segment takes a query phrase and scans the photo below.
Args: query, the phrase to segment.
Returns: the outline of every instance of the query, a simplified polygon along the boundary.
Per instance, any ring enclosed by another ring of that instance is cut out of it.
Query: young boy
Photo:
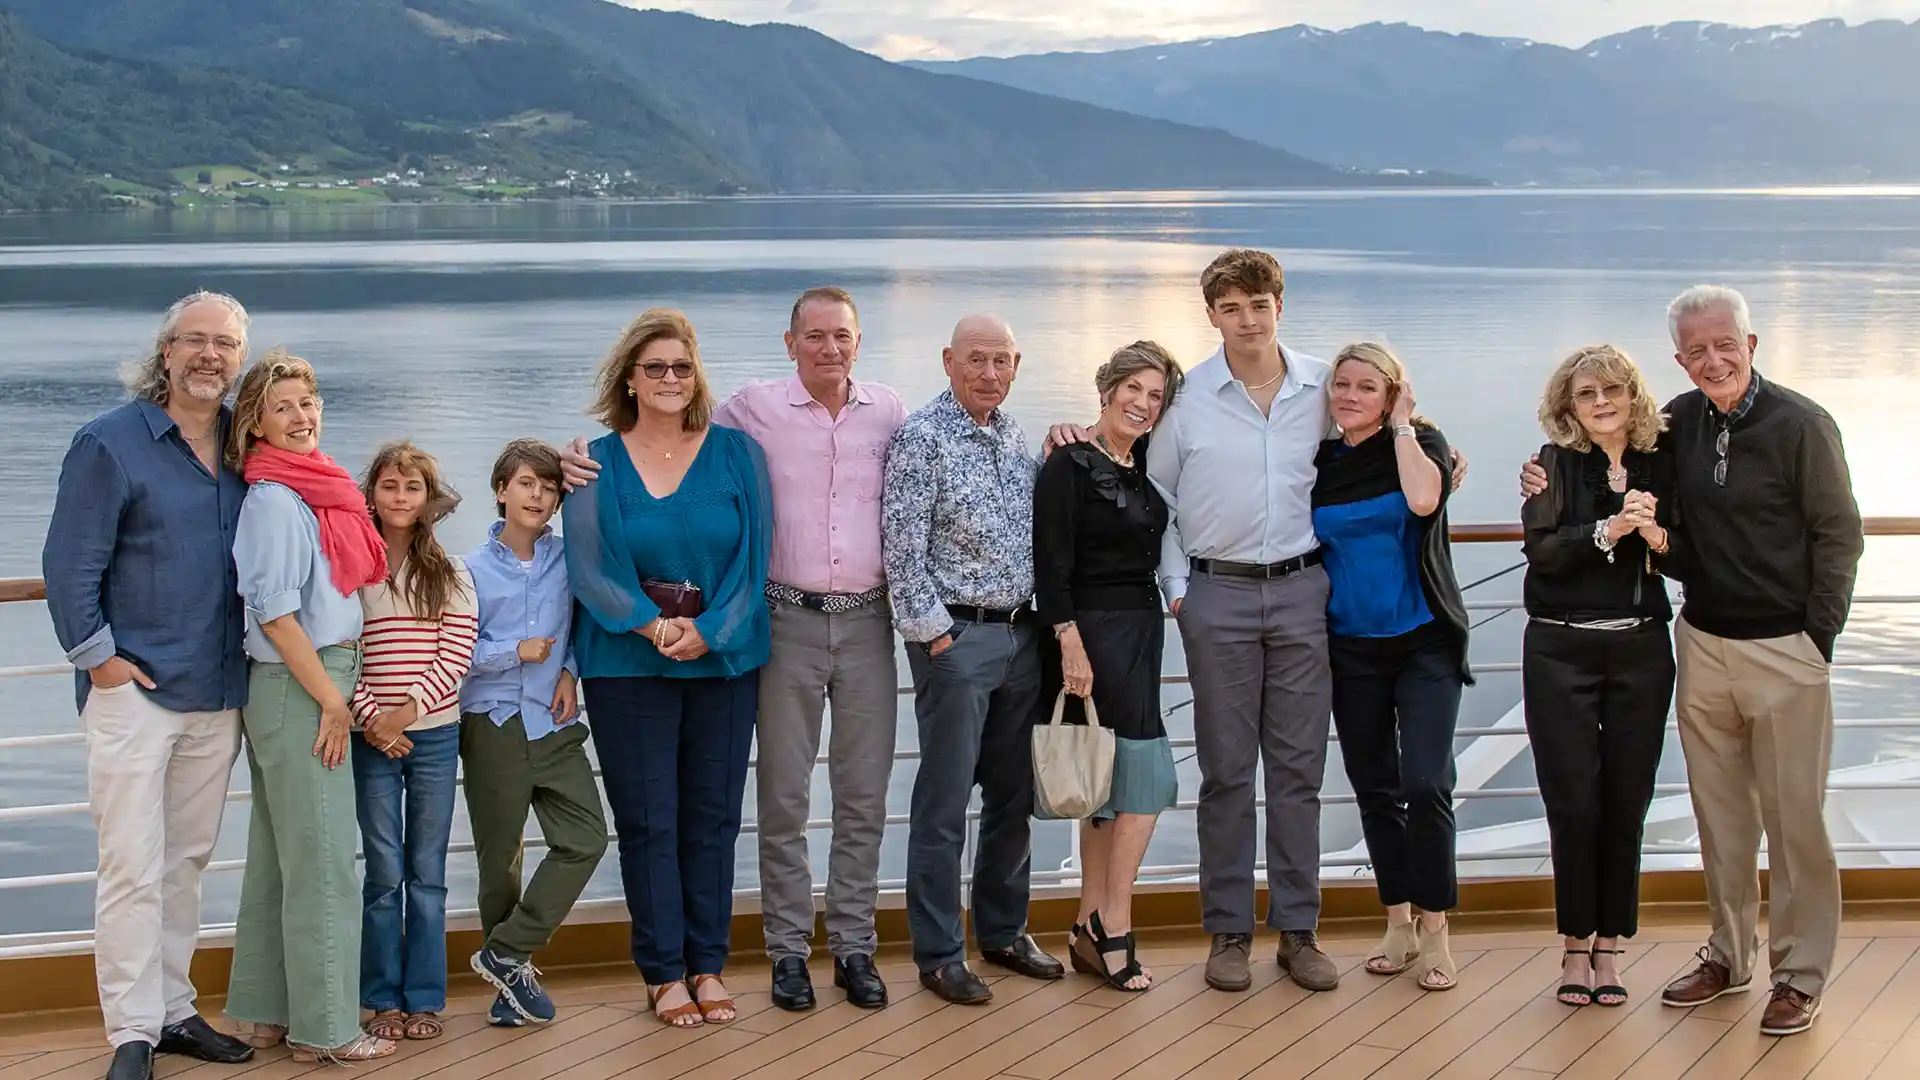
[[[606,849],[607,825],[585,746],[589,732],[578,716],[576,673],[569,640],[572,603],[561,538],[549,526],[563,495],[559,452],[541,442],[523,439],[507,444],[493,467],[492,482],[501,520],[491,527],[489,540],[466,558],[476,591],[480,632],[473,663],[460,695],[466,797],[479,868],[479,906],[486,943],[471,959],[472,968],[499,991],[489,1021],[499,1027],[551,1021],[556,1008],[539,984],[530,957],[547,944],[586,886]],[[548,849],[523,894],[521,880],[524,829],[529,810],[538,818]]]

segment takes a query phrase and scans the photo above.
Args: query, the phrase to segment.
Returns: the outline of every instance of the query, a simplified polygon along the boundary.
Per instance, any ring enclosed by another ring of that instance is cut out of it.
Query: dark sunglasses
[[[684,361],[671,364],[656,361],[638,365],[641,371],[647,378],[658,381],[664,378],[670,370],[677,379],[688,380],[694,376],[695,368],[691,362]]]

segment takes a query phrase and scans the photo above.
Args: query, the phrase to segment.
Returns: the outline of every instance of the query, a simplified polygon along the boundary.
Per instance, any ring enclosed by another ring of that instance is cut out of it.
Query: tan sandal
[[[674,986],[686,987],[684,982],[666,984],[658,987],[648,986],[646,990],[650,1008],[659,1019],[675,1028],[688,1028],[700,1026],[705,1020],[698,1004],[692,1000],[692,989],[687,987],[690,999],[686,1004],[660,1009],[659,1000]]]
[[[364,1027],[368,1035],[380,1040],[398,1042],[406,1037],[407,1017],[401,1010],[381,1010],[375,1012]]]
[[[389,1057],[397,1051],[398,1043],[363,1034],[343,1046],[331,1048],[320,1048],[291,1043],[292,1060],[301,1063],[322,1063],[343,1065]]]
[[[737,1004],[728,996],[708,1000],[699,999],[698,993],[700,988],[709,983],[719,985],[724,993],[725,988],[720,976],[716,974],[704,974],[694,976],[691,987],[696,1006],[705,1022],[717,1024],[727,1023],[737,1018],[738,1014]],[[730,1015],[718,1018],[713,1014],[724,1011]]]
[[[1457,983],[1457,969],[1449,947],[1447,925],[1443,924],[1436,932],[1422,928],[1418,933],[1419,951],[1416,966],[1419,972],[1418,984],[1422,990],[1438,992],[1453,989]]]
[[[444,1027],[436,1013],[424,1012],[406,1015],[403,1034],[405,1039],[419,1041],[438,1039],[444,1032]]]
[[[1381,944],[1365,961],[1365,969],[1368,973],[1381,976],[1397,976],[1413,965],[1420,955],[1420,944],[1416,924],[1411,920],[1407,923],[1395,925],[1390,924]]]
[[[242,1030],[238,1037],[246,1044],[257,1049],[271,1049],[278,1046],[285,1041],[287,1028],[283,1025],[238,1023],[236,1026]]]

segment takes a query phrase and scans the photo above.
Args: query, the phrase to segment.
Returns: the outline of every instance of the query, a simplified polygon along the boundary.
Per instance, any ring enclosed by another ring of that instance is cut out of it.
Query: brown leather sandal
[[[406,1038],[407,1017],[401,1010],[382,1010],[374,1013],[365,1026],[366,1033],[376,1039],[395,1042]]]
[[[439,1038],[444,1032],[444,1027],[436,1013],[422,1012],[406,1015],[404,1027],[404,1037],[409,1040],[422,1041]]]
[[[694,976],[691,987],[696,1006],[703,1020],[708,1023],[721,1024],[730,1022],[738,1017],[738,1007],[729,996],[710,1000],[701,1000],[698,995],[699,989],[709,982],[721,985],[724,991],[724,984],[718,974],[704,974]],[[714,1013],[724,1011],[732,1014],[725,1017],[715,1017]]]
[[[658,1003],[660,998],[675,985],[685,986],[685,983],[670,983],[658,987],[648,986],[647,991],[649,1007],[657,1017],[670,1026],[677,1028],[689,1028],[698,1026],[704,1022],[702,1011],[694,1001],[662,1010]],[[691,998],[692,990],[688,987],[688,993]]]

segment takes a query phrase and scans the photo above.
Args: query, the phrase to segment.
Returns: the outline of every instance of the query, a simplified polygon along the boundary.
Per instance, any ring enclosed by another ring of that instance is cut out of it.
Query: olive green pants
[[[285,1026],[290,1043],[320,1048],[342,1047],[361,1034],[358,996],[362,901],[355,859],[357,832],[355,781],[350,765],[328,770],[314,753],[321,709],[284,664],[254,662],[250,668],[248,705],[241,712],[253,793],[247,857],[239,905],[226,1013],[239,1022]],[[329,646],[319,654],[335,686],[350,699],[362,660],[357,646]]]

